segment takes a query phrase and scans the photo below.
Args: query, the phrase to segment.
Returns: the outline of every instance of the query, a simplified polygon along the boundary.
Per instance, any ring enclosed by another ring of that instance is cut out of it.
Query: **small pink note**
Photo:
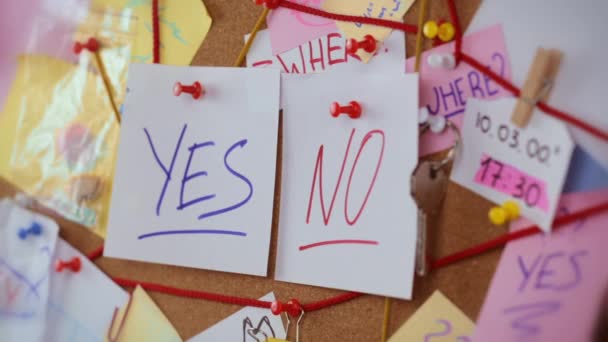
[[[420,72],[419,107],[426,106],[432,115],[442,115],[449,119],[459,127],[462,125],[464,112],[467,98],[472,97],[483,99],[494,99],[510,95],[507,91],[484,75],[465,63],[461,63],[458,67],[452,70],[430,67],[427,63],[428,56],[435,53],[450,53],[454,51],[454,42],[440,46],[421,54]],[[463,51],[486,65],[503,77],[510,81],[511,75],[510,65],[504,41],[503,31],[499,24],[486,29],[463,37]],[[448,130],[441,135],[433,134],[426,134],[421,137],[419,152],[421,156],[437,152],[452,147],[454,140],[452,133]],[[407,59],[406,68],[407,72],[414,72],[415,57]]]
[[[277,8],[270,13],[267,19],[273,55],[275,55],[290,50],[321,36],[338,31],[335,21],[284,8]],[[316,8],[320,8],[323,0],[292,0],[292,2],[299,3],[303,5]]]
[[[522,201],[529,207],[537,207],[547,212],[549,206],[545,182],[527,174],[516,168],[504,162],[497,160],[484,153],[480,162],[480,166],[474,177],[474,181],[479,184],[486,186],[495,190],[513,197]]]
[[[509,243],[503,253],[478,319],[473,341],[491,341],[496,342],[519,341],[551,342],[556,341],[590,341],[594,330],[599,328],[597,318],[600,310],[607,310],[601,305],[608,295],[608,270],[606,263],[608,252],[606,245],[608,238],[608,212],[604,212],[572,223],[570,225],[548,235],[540,234]],[[591,192],[562,195],[558,208],[560,213],[572,212],[604,203],[608,200],[608,190]],[[530,222],[521,223],[527,225],[534,224]]]

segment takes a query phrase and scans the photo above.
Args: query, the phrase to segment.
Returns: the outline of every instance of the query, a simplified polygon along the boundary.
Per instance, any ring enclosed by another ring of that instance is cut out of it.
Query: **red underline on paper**
[[[306,245],[299,246],[299,250],[302,251],[313,248],[323,246],[339,244],[354,244],[375,245],[379,245],[379,241],[367,240],[329,240],[325,241],[322,241]]]

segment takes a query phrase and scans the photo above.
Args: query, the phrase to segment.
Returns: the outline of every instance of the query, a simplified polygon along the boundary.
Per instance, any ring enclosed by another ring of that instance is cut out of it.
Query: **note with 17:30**
[[[574,144],[565,124],[537,110],[526,127],[520,128],[510,123],[510,117],[516,102],[513,97],[492,101],[470,99],[467,104],[462,130],[462,148],[456,159],[452,173],[452,180],[501,206],[507,200],[514,200],[520,205],[522,215],[534,222],[546,231],[550,231],[557,204],[569,166]]]

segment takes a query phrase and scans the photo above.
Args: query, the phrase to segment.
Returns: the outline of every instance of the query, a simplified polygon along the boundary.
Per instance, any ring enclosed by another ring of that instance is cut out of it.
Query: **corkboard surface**
[[[342,293],[339,291],[280,282],[272,280],[276,251],[279,194],[277,185],[269,266],[269,277],[265,278],[106,258],[97,259],[96,264],[109,275],[195,290],[201,290],[230,295],[258,298],[271,291],[282,301],[297,297],[302,303],[320,300]],[[500,251],[495,251],[473,259],[438,270],[424,278],[416,278],[414,289],[414,301],[393,300],[390,333],[394,332],[436,289],[440,290],[474,321],[478,314],[500,255]],[[486,215],[491,203],[455,184],[451,183],[440,215],[433,220],[437,222],[431,227],[430,236],[433,241],[433,256],[438,257],[452,253],[502,234],[504,230],[489,226]],[[301,326],[301,340],[306,341],[375,341],[380,340],[384,301],[382,297],[365,296],[343,304],[307,314]],[[248,0],[204,0],[213,20],[212,28],[193,61],[192,65],[221,66],[230,66],[236,58],[242,46],[243,37],[253,26],[262,9]],[[149,293],[185,340],[191,337],[239,310],[238,306],[199,300],[193,300],[157,293]],[[80,226],[58,218],[61,229],[61,236],[84,253],[88,253],[102,244],[102,240]],[[470,21],[481,0],[457,1],[459,16],[465,28]],[[445,1],[430,1],[428,18],[440,19],[449,17]],[[13,187],[0,179],[0,196],[9,196],[15,191]],[[406,15],[406,22],[415,24],[417,20],[418,1]],[[410,34],[407,43],[409,57],[414,53],[415,40]]]

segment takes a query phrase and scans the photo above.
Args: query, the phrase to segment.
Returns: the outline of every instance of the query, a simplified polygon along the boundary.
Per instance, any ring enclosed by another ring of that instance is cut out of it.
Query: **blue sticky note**
[[[577,146],[573,153],[570,166],[563,190],[564,193],[585,191],[603,188],[608,188],[608,170],[605,169],[586,152],[584,150]]]

